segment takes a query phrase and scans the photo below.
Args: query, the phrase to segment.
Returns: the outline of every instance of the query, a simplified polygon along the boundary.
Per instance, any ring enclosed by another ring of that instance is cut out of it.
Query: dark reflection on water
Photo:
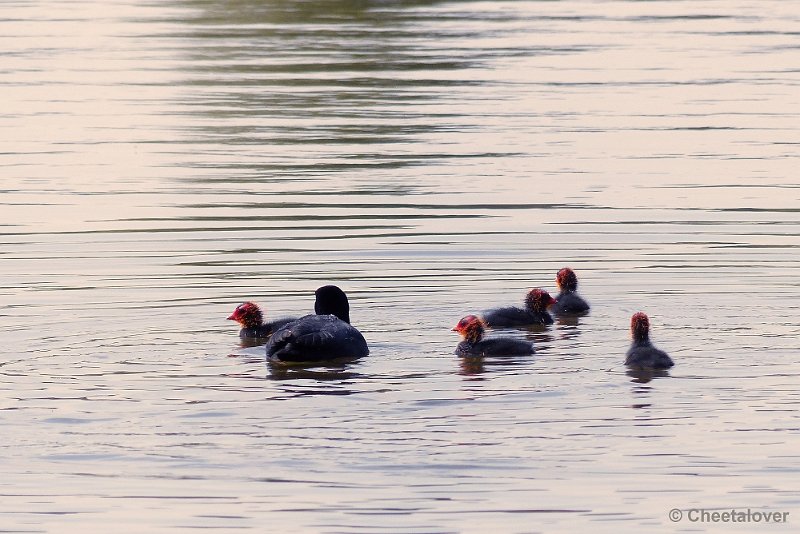
[[[362,358],[338,358],[340,359],[324,362],[290,363],[267,361],[267,366],[269,370],[269,377],[273,379],[280,380],[295,378],[311,378],[324,381],[333,380],[342,380],[359,376],[358,374],[347,370],[350,366]]]
[[[337,382],[338,387],[346,384],[338,382],[342,381],[361,378],[363,376],[356,372],[348,371],[347,367],[339,367],[341,368],[330,367],[323,369],[307,367],[303,368],[269,365],[269,370],[268,377],[273,380],[311,380],[323,382]],[[347,389],[336,389],[334,390],[327,390],[323,392],[317,391],[310,393],[306,390],[302,390],[304,394],[352,394],[353,392]]]
[[[211,87],[215,90],[191,94],[188,101],[195,111],[217,119],[216,123],[202,126],[232,143],[283,145],[369,145],[404,144],[417,136],[441,129],[452,130],[455,113],[428,109],[432,100],[440,99],[442,88],[480,82],[442,76],[443,72],[466,70],[477,60],[473,55],[434,54],[422,41],[454,39],[455,35],[451,29],[441,35],[420,33],[417,24],[428,16],[414,11],[413,6],[433,6],[440,2],[412,2],[401,5],[364,2],[242,2],[233,9],[228,3],[189,2],[199,15],[185,22],[190,41],[203,45],[186,48],[187,73],[200,75],[185,81],[188,87]],[[419,164],[419,158],[396,154],[339,154],[341,161],[325,163],[325,170],[343,172],[367,165],[377,169]],[[285,118],[281,123],[271,123],[269,128],[251,128],[253,117]],[[309,163],[277,167],[285,173],[313,169],[317,166]],[[227,124],[218,120],[238,118],[246,122]],[[318,121],[311,126],[304,119]],[[444,157],[433,152],[430,157]]]
[[[188,21],[180,21],[189,23],[198,22],[239,26],[246,29],[249,25],[266,22],[277,24],[286,24],[290,29],[306,23],[327,23],[345,25],[351,22],[365,23],[371,27],[392,26],[407,17],[416,18],[420,16],[413,8],[430,6],[442,3],[441,0],[405,0],[401,3],[369,0],[276,0],[269,1],[239,0],[222,2],[215,0],[183,0],[186,5],[201,9],[199,16]],[[398,11],[398,7],[405,8]]]
[[[473,376],[482,374],[488,371],[498,371],[517,370],[527,372],[532,372],[532,362],[534,355],[530,355],[524,358],[520,356],[508,356],[499,355],[495,356],[462,356],[458,357],[460,374],[467,376]]]
[[[638,383],[647,383],[656,378],[661,378],[670,377],[669,370],[646,368],[630,368],[626,371],[626,375],[632,378],[631,382]]]

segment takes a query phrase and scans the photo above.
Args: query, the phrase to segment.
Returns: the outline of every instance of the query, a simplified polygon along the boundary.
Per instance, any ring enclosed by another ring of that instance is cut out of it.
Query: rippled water
[[[788,532],[800,522],[798,382],[800,186],[797,172],[800,125],[799,12],[794,3],[775,0],[491,2],[268,1],[86,2],[5,2],[0,40],[3,149],[0,153],[0,315],[5,349],[0,365],[0,423],[3,427],[0,532],[169,532],[199,529],[328,532],[595,532],[702,530],[716,526],[668,519],[669,509],[789,511],[788,525],[715,525],[726,531]],[[257,300],[272,317],[310,312],[317,285],[338,283],[350,294],[353,320],[370,342],[371,356],[345,366],[287,370],[266,367],[262,347],[241,346],[227,315],[244,299]],[[452,354],[458,337],[448,329],[464,314],[519,301],[530,286],[554,287],[555,272],[567,264],[577,271],[592,314],[531,332],[505,332],[536,342],[536,356],[465,361]],[[666,377],[632,376],[623,366],[630,314],[641,309],[651,316],[654,340],[678,362]]]

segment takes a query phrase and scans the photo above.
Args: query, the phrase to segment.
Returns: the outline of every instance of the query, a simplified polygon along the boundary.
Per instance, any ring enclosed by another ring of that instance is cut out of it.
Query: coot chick
[[[632,343],[626,355],[625,364],[632,367],[639,368],[667,369],[673,366],[674,364],[670,357],[663,351],[655,347],[651,342],[649,338],[649,318],[644,312],[636,312],[631,319],[631,331]]]
[[[266,346],[266,355],[269,360],[280,362],[317,362],[342,358],[359,358],[369,354],[368,346],[362,334],[349,324],[349,304],[345,293],[337,286],[327,285],[316,290],[315,314],[304,316],[279,328],[272,336]]]
[[[490,310],[483,314],[483,320],[486,326],[494,328],[499,327],[511,327],[544,324],[551,324],[554,322],[552,316],[548,313],[547,308],[556,302],[547,291],[538,288],[534,288],[527,293],[525,300],[525,308],[513,307],[506,307]]]
[[[465,338],[457,346],[455,353],[461,356],[489,356],[512,355],[527,355],[535,353],[532,343],[512,338],[494,338],[483,340],[485,322],[475,315],[468,315],[460,320],[452,330],[461,334]]]
[[[589,311],[590,307],[588,303],[580,296],[577,293],[578,282],[577,277],[572,269],[565,267],[557,272],[556,282],[560,292],[556,297],[555,304],[551,307],[551,311],[555,314],[581,314]]]
[[[259,306],[252,302],[247,301],[239,305],[227,319],[237,321],[242,327],[239,334],[240,338],[244,339],[259,338],[269,338],[277,329],[286,324],[295,321],[297,318],[283,318],[268,322],[263,322],[263,314]]]

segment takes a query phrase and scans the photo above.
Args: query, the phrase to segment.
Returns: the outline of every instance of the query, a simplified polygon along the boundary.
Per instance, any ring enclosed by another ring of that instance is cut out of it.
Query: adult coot
[[[276,362],[315,362],[345,358],[359,358],[369,354],[368,346],[362,334],[350,324],[348,299],[343,291],[336,286],[328,285],[316,289],[315,314],[302,317],[279,328],[272,336],[266,346],[266,353],[268,360]]]

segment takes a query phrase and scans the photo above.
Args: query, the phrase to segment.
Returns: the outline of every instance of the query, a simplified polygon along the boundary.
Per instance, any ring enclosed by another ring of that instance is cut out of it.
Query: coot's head
[[[485,325],[484,321],[474,315],[468,315],[461,319],[452,330],[462,335],[467,342],[478,343],[482,338],[484,333]]]
[[[350,323],[349,309],[349,305],[347,297],[343,291],[338,287],[333,285],[327,285],[316,289],[315,312],[318,315],[330,314],[334,315],[346,323]]]
[[[525,306],[529,311],[538,313],[545,312],[547,308],[557,301],[546,291],[540,288],[535,288],[530,290],[525,299]]]
[[[248,301],[239,305],[227,319],[236,321],[245,328],[257,327],[261,325],[263,320],[262,310],[254,303]]]
[[[637,312],[631,316],[631,335],[634,340],[646,340],[649,335],[649,330],[650,324],[648,316],[642,312]]]
[[[556,282],[560,290],[565,291],[576,291],[578,283],[577,277],[572,269],[565,267],[558,271],[556,279]]]

